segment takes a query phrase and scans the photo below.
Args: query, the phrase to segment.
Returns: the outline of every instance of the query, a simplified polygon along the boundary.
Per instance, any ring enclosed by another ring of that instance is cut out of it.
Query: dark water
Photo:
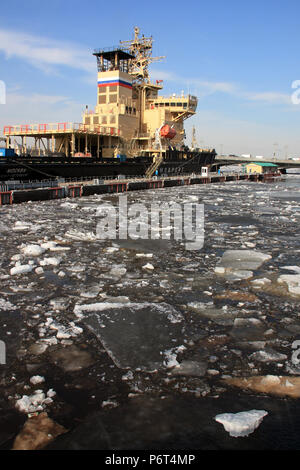
[[[300,298],[290,292],[287,285],[278,283],[279,276],[298,273],[290,267],[300,268],[299,207],[299,179],[290,176],[287,180],[271,184],[255,183],[230,183],[130,193],[127,203],[140,202],[148,209],[153,202],[204,203],[205,227],[204,247],[187,251],[184,240],[96,240],[97,210],[105,200],[118,204],[118,197],[93,196],[79,200],[41,202],[1,208],[0,296],[1,336],[7,347],[7,364],[0,365],[1,381],[0,447],[9,448],[28,415],[17,410],[15,403],[25,395],[31,396],[36,389],[56,391],[52,403],[40,405],[53,419],[71,431],[51,444],[51,448],[142,449],[299,449],[299,426],[300,418],[298,400],[267,395],[232,388],[223,381],[228,377],[277,376],[300,376],[291,363],[293,341],[300,338]],[[232,438],[214,418],[219,413],[245,411],[252,409],[265,409],[268,414],[255,432],[246,438]],[[255,251],[271,257],[251,270],[250,277],[238,278],[236,271],[229,276],[214,272],[226,250],[248,250],[249,254],[239,269],[246,272]],[[38,256],[24,255],[24,246],[56,241]],[[32,272],[10,276],[10,271],[18,262],[22,265],[32,263]],[[252,354],[259,351],[272,352],[267,362],[258,361]],[[44,382],[33,386],[29,378],[42,375]],[[269,282],[257,285],[251,281],[268,278]],[[271,359],[274,353],[282,355],[277,360]]]

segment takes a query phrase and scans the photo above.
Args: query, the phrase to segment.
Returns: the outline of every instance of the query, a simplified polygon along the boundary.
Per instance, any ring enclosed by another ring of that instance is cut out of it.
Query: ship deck
[[[51,137],[52,135],[59,136],[63,136],[75,134],[81,135],[102,136],[119,136],[120,130],[113,127],[108,127],[96,125],[92,126],[88,126],[82,123],[62,122],[63,123],[32,124],[9,126],[5,126],[3,133],[5,137],[15,136],[16,137],[33,137],[38,138]]]

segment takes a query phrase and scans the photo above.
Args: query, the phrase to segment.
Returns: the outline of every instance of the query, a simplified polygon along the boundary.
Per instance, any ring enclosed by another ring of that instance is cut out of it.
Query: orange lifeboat
[[[161,136],[168,139],[172,139],[174,138],[176,134],[176,130],[175,129],[170,127],[170,125],[167,125],[167,124],[162,127],[160,132]]]

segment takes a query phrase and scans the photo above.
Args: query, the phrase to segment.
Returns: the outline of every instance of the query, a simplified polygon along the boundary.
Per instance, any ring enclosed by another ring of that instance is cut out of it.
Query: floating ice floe
[[[246,242],[243,244],[249,248],[255,248],[256,244],[257,243],[250,242]]]
[[[102,402],[101,407],[104,408],[115,408],[120,404],[114,400],[106,400]]]
[[[78,204],[74,203],[66,202],[64,202],[60,204],[60,207],[68,209],[73,209],[73,210],[78,208]]]
[[[154,270],[154,266],[150,263],[148,263],[141,268],[149,270]]]
[[[88,328],[92,330],[116,365],[121,368],[141,369],[149,371],[178,365],[177,356],[182,347],[182,315],[173,307],[165,303],[158,304],[154,303],[118,302],[101,302],[93,304],[76,305],[74,309],[75,315],[80,318]]]
[[[59,339],[68,339],[72,337],[75,337],[83,332],[82,328],[76,326],[74,322],[70,322],[68,327],[65,326],[54,321],[52,318],[48,317],[46,322],[45,323],[45,327],[47,327],[51,329],[56,331],[56,338]]]
[[[117,277],[121,277],[125,275],[127,271],[128,270],[124,267],[120,266],[115,265],[117,266],[112,267],[112,269],[110,271],[110,275]]]
[[[38,267],[35,269],[35,273],[39,275],[44,273],[44,269],[42,267]]]
[[[70,247],[63,246],[59,246],[56,241],[47,241],[49,242],[42,243],[41,246],[43,248],[46,250],[54,251],[55,252],[62,251],[66,251],[70,250]]]
[[[228,413],[220,414],[215,417],[215,420],[223,425],[226,431],[233,437],[244,437],[254,432],[254,431],[261,423],[263,419],[268,413],[267,411],[263,410],[252,410],[236,413]]]
[[[40,341],[40,342],[38,341],[31,345],[28,350],[30,354],[37,355],[43,354],[47,349],[49,346],[49,345],[41,340]]]
[[[101,312],[110,309],[115,309],[122,308],[124,307],[124,303],[114,302],[98,302],[100,303],[89,304],[85,304],[81,305],[79,304],[75,305],[74,309],[74,313],[78,318],[82,318],[84,313],[95,312]],[[125,303],[126,306],[130,306],[132,302],[128,301],[127,304]]]
[[[37,257],[43,254],[46,250],[41,246],[37,244],[31,244],[21,248],[21,250],[25,256],[30,256]]]
[[[273,282],[270,279],[266,278],[259,278],[251,281],[251,284],[255,287],[262,287],[268,285],[269,285]]]
[[[33,266],[29,264],[25,264],[27,265],[20,265],[16,266],[10,270],[10,275],[16,275],[28,273],[32,271],[33,270]]]
[[[99,240],[96,234],[92,232],[82,232],[75,230],[70,230],[65,233],[65,237],[70,238],[77,241],[99,241]]]
[[[288,358],[287,355],[279,353],[276,351],[268,349],[269,350],[263,350],[257,351],[253,353],[249,356],[250,359],[255,361],[267,363],[268,362],[278,362],[286,360]]]
[[[254,250],[228,250],[224,252],[221,260],[215,268],[215,273],[223,275],[229,280],[235,281],[252,278],[253,274],[252,270],[258,269],[263,263],[271,258],[271,256]]]
[[[55,298],[50,300],[50,304],[54,310],[66,310],[69,304],[69,302],[68,298],[62,297],[58,297],[60,298]]]
[[[298,266],[285,266],[281,267],[281,269],[293,271],[298,274],[300,274],[300,267]]]
[[[277,282],[281,284],[286,283],[288,287],[288,291],[292,294],[296,295],[300,295],[300,274],[288,274],[284,275],[281,275],[277,280]]]
[[[61,262],[62,261],[61,258],[53,257],[47,257],[40,261],[40,265],[43,266],[58,266]]]
[[[35,376],[32,376],[30,379],[30,383],[34,385],[39,384],[45,382],[45,378],[41,376],[37,376],[39,375]]]
[[[13,255],[10,259],[12,260],[10,261],[16,261],[14,262],[19,261],[22,259],[22,255],[20,254],[15,254],[17,255]]]
[[[283,376],[267,375],[265,376],[239,377],[230,378],[223,381],[231,386],[234,386],[244,390],[251,390],[260,393],[272,395],[277,396],[289,396],[295,398],[300,398],[300,377],[290,376]]]
[[[108,254],[115,253],[117,251],[119,251],[119,248],[117,247],[109,247],[105,249],[106,253],[110,253]]]
[[[17,400],[15,405],[17,409],[21,412],[26,413],[32,413],[38,411],[43,411],[47,406],[53,402],[52,398],[57,394],[51,388],[46,394],[41,390],[36,390],[32,396],[23,395],[22,399]]]
[[[236,316],[236,312],[230,309],[226,308],[216,308],[212,302],[206,302],[208,303],[194,301],[196,302],[190,302],[187,304],[188,308],[196,312],[203,317],[207,318],[217,324],[222,325],[232,325]]]
[[[130,369],[127,373],[122,376],[122,380],[124,381],[128,381],[133,380],[134,376],[132,371]]]
[[[206,373],[207,369],[207,362],[201,361],[194,361],[186,360],[181,362],[181,363],[176,365],[172,371],[172,375],[185,376],[199,377],[203,377]]]
[[[81,292],[80,295],[81,297],[86,298],[96,298],[99,294],[101,289],[100,286],[96,285],[86,288],[88,289],[86,290]]]
[[[178,353],[183,351],[187,348],[186,347],[182,345],[175,348],[172,348],[168,350],[166,350],[162,352],[161,353],[164,359],[163,360],[164,365],[168,368],[180,367],[180,365],[177,360],[177,357]]]
[[[33,224],[29,222],[16,221],[14,227],[12,227],[12,230],[18,232],[33,230],[36,231],[40,229],[41,227],[40,225],[34,224]]]
[[[0,310],[5,310],[5,311],[10,310],[14,310],[18,307],[15,306],[10,302],[2,298],[0,298]]]

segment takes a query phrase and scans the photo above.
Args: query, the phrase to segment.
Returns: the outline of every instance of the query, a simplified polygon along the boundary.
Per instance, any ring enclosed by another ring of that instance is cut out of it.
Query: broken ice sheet
[[[226,431],[233,437],[243,437],[247,436],[253,432],[259,426],[263,419],[268,413],[267,411],[263,410],[252,410],[236,413],[228,413],[220,414],[215,417],[215,420],[223,425]]]
[[[158,304],[152,303],[113,303],[106,302],[88,305],[79,305],[75,307],[76,313],[81,313],[83,323],[94,332],[113,361],[120,368],[140,369],[149,371],[169,367],[168,356],[170,350],[174,351],[182,345],[182,315],[173,307],[165,303]]]
[[[300,295],[300,274],[295,274],[293,275],[289,274],[285,274],[287,275],[282,275],[278,278],[277,282],[283,284],[281,283],[286,283],[288,287],[288,290],[291,294]]]
[[[237,280],[247,279],[251,278],[253,274],[252,270],[256,270],[265,262],[271,259],[271,256],[254,250],[226,250],[221,259],[215,269],[215,274],[222,274],[230,280],[234,281]]]

